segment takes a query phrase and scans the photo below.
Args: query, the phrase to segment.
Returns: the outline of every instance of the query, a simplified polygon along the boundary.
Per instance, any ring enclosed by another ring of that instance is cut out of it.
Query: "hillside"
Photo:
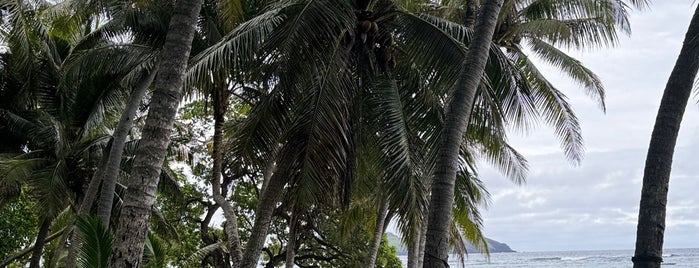
[[[398,255],[407,255],[407,248],[403,245],[400,237],[392,233],[388,232],[386,233],[389,244],[396,247]],[[508,252],[517,252],[510,248],[507,244],[503,243],[487,238],[486,239],[488,242],[491,253]],[[475,249],[472,245],[467,245],[469,253],[478,253],[479,251]]]

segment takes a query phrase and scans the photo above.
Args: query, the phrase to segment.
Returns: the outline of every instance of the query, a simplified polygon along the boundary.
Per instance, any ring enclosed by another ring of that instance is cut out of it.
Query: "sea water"
[[[591,268],[610,268],[633,267],[631,260],[633,254],[633,250],[609,250],[607,251],[572,251],[550,252],[528,252],[506,253],[492,253],[488,261],[482,254],[469,254],[466,262],[466,267],[484,267],[493,268],[497,267],[504,268],[518,267],[522,268],[539,267],[553,267],[578,268],[582,267]],[[663,255],[663,266],[670,268],[699,268],[699,249],[666,249]],[[456,256],[451,256],[449,260],[450,268],[463,267]],[[398,256],[403,262],[404,267],[406,266],[407,256]]]

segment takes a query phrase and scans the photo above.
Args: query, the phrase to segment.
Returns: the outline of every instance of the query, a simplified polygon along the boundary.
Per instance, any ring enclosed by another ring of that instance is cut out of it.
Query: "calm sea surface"
[[[570,268],[574,267],[607,268],[632,267],[631,258],[633,255],[633,250],[614,250],[610,251],[576,251],[554,252],[532,252],[510,253],[497,253],[491,254],[490,261],[486,260],[481,254],[470,254],[469,258],[466,262],[466,267],[500,267],[504,268],[517,267],[527,268],[532,267],[561,267]],[[699,268],[699,249],[669,249],[664,252],[663,258],[664,262],[662,266],[676,268]],[[450,267],[463,267],[453,255],[450,260]],[[405,268],[407,260],[407,256],[399,256],[403,262]]]

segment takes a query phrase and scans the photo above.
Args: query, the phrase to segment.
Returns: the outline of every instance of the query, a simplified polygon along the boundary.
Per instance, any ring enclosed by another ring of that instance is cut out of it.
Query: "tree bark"
[[[30,268],[37,268],[41,267],[41,263],[40,263],[44,246],[45,244],[51,222],[49,218],[44,217],[40,226],[32,252],[32,256],[30,262]]]
[[[222,208],[223,214],[226,221],[225,230],[229,243],[231,259],[233,267],[239,267],[242,260],[242,252],[237,223],[237,216],[233,207],[222,194],[223,189],[221,184],[223,155],[222,153],[223,137],[223,130],[228,101],[228,94],[224,85],[219,88],[214,89],[213,97],[214,113],[214,131],[212,157],[213,158],[212,181],[212,192],[214,201]]]
[[[290,165],[289,161],[281,161],[280,165],[278,169],[281,172],[276,172],[272,174],[264,190],[261,194],[255,216],[255,221],[243,255],[243,260],[241,264],[241,268],[253,268],[257,267],[257,263],[263,246],[268,233],[273,214],[278,200],[283,190],[286,180],[285,176],[289,173]],[[283,160],[287,158],[286,156],[291,149],[287,148],[282,148],[280,154]]]
[[[635,254],[632,259],[635,268],[660,267],[662,260],[662,252],[664,236],[667,198],[671,168],[675,146],[684,112],[688,102],[699,67],[699,7],[697,7],[685,37],[682,49],[666,85],[655,122],[647,155],[644,172],[637,231]]]
[[[449,237],[448,231],[452,217],[451,213],[453,204],[454,191],[459,149],[470,118],[471,111],[477,89],[487,61],[494,31],[496,27],[499,12],[503,4],[503,0],[490,0],[484,2],[462,69],[461,76],[454,89],[451,100],[446,108],[446,119],[443,126],[436,165],[435,177],[432,186],[427,232],[424,266],[429,268],[448,267]]]
[[[464,26],[468,27],[469,28],[473,28],[474,25],[477,19],[477,15],[478,7],[477,0],[467,0],[465,6]]]
[[[144,74],[135,86],[123,111],[119,122],[112,135],[111,147],[107,156],[107,162],[102,173],[100,180],[102,183],[96,215],[105,227],[109,227],[115,188],[120,169],[121,159],[128,134],[131,128],[139,106],[155,76],[156,71],[154,70],[147,74]]]
[[[286,259],[285,266],[287,268],[294,268],[294,263],[296,251],[295,252],[296,244],[297,228],[298,220],[297,218],[298,216],[295,210],[292,210],[289,222],[289,234],[285,259]]]
[[[190,52],[199,12],[202,4],[202,0],[177,0],[174,6],[174,11],[170,21],[169,28],[159,61],[159,74],[155,83],[155,88],[143,132],[143,137],[140,142],[136,154],[117,229],[115,233],[109,265],[113,268],[140,267],[142,263],[142,258],[145,240],[149,225],[151,208],[155,201],[155,195],[161,169],[166,153],[175,116],[180,99],[183,80]]]
[[[372,239],[369,246],[369,255],[367,256],[366,265],[365,267],[371,268],[376,267],[376,261],[378,254],[381,242],[383,238],[385,223],[388,212],[388,202],[382,200],[379,208],[377,212],[375,226],[373,234]]]

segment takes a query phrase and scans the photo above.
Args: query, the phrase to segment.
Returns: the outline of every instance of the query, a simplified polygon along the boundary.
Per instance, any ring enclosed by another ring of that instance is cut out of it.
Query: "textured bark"
[[[51,222],[51,220],[47,218],[44,218],[38,232],[34,245],[32,252],[32,256],[30,262],[30,268],[39,268],[43,250],[46,240]]]
[[[151,213],[151,208],[155,201],[155,195],[161,169],[166,153],[175,116],[180,99],[182,83],[187,65],[199,12],[202,4],[202,0],[177,0],[175,4],[164,46],[160,54],[159,65],[159,73],[155,83],[155,88],[143,132],[136,154],[117,229],[115,233],[110,259],[109,267],[116,268],[141,267],[143,251]]]
[[[294,268],[294,263],[296,252],[295,247],[296,249],[297,231],[298,217],[296,212],[292,212],[289,221],[289,234],[285,259],[286,259],[285,266],[287,268]]]
[[[471,28],[473,27],[477,19],[477,13],[478,7],[477,0],[467,0],[465,6],[464,26]]]
[[[424,254],[425,239],[426,229],[426,217],[422,224],[414,226],[415,230],[414,234],[416,237],[412,239],[411,243],[408,246],[408,253],[407,268],[415,268],[422,267],[422,261]]]
[[[261,197],[255,215],[255,220],[250,238],[246,245],[245,251],[243,255],[243,260],[241,264],[241,268],[253,268],[257,267],[257,263],[263,246],[268,233],[269,228],[276,204],[283,189],[285,181],[281,176],[273,175]]]
[[[699,7],[697,7],[685,37],[684,43],[678,58],[666,85],[660,105],[652,134],[645,165],[639,212],[635,254],[632,259],[635,268],[643,268],[652,267],[657,268],[661,266],[665,224],[667,198],[673,155],[683,115],[687,105],[699,67]]]
[[[386,217],[388,213],[388,202],[382,200],[377,214],[375,226],[372,238],[370,242],[369,249],[369,255],[367,256],[366,265],[365,267],[372,268],[376,266],[376,261],[381,242],[383,237]]]
[[[109,154],[102,157],[107,157],[107,162],[101,175],[100,180],[102,183],[96,215],[106,227],[109,227],[115,188],[120,169],[121,159],[128,134],[132,127],[134,118],[138,110],[141,100],[143,99],[148,88],[155,77],[156,71],[152,71],[148,74],[144,74],[135,86],[131,93],[119,122],[113,133],[110,147]]]
[[[468,123],[477,88],[480,82],[488,57],[494,31],[496,27],[499,12],[504,0],[490,0],[484,1],[465,60],[459,82],[455,86],[451,100],[446,108],[446,116],[440,141],[434,181],[432,185],[424,262],[424,266],[429,268],[448,267],[449,237],[448,231],[452,217],[451,213],[453,204],[454,191],[459,149]]]
[[[103,171],[107,161],[107,157],[103,154],[98,167],[91,179],[84,197],[77,210],[77,215],[84,215],[89,213],[94,204],[99,192]],[[79,247],[79,243],[76,243],[79,234],[75,230],[73,220],[69,225],[63,236],[63,240],[67,239],[71,242],[68,248],[68,254],[64,262],[64,267],[71,268],[76,267],[77,255]],[[58,247],[55,256],[60,256],[62,247]],[[110,150],[111,144],[103,150]]]
[[[242,260],[242,252],[237,223],[237,216],[233,207],[226,199],[222,193],[225,189],[221,185],[223,156],[222,152],[223,138],[223,128],[225,121],[225,114],[227,109],[228,95],[225,90],[225,85],[215,90],[213,98],[214,108],[214,131],[212,157],[213,158],[212,181],[212,187],[213,199],[222,209],[224,217],[226,220],[225,231],[228,238],[232,265],[234,267],[239,267]]]
[[[263,246],[269,230],[269,228],[276,205],[286,183],[285,176],[289,169],[287,161],[283,161],[279,168],[280,172],[273,174],[261,195],[255,215],[255,220],[251,234],[246,246],[243,256],[243,260],[241,264],[241,268],[253,268],[257,267],[257,263]]]

